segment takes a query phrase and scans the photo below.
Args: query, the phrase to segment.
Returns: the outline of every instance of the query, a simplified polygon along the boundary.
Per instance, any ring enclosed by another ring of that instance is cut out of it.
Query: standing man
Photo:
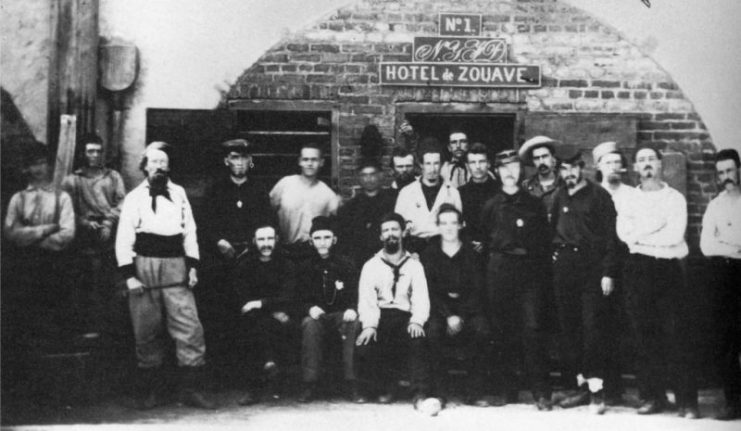
[[[85,311],[87,331],[92,334],[98,334],[103,328],[106,313],[105,306],[113,292],[113,280],[111,276],[116,268],[114,248],[115,234],[125,194],[123,179],[118,172],[104,166],[103,141],[98,135],[85,135],[80,141],[84,156],[84,165],[62,181],[62,188],[72,197],[76,218],[76,237],[74,243],[84,266],[89,272],[85,273],[85,296],[84,303],[91,308]]]
[[[550,220],[552,203],[555,198],[555,192],[557,188],[563,185],[563,181],[556,170],[556,160],[554,156],[555,148],[562,143],[545,136],[536,136],[526,141],[520,148],[518,152],[520,158],[524,163],[528,163],[532,165],[536,168],[536,174],[530,178],[524,180],[522,185],[523,189],[542,200],[548,212]]]
[[[225,360],[229,362],[234,351],[231,347],[235,334],[230,317],[223,312],[230,304],[230,288],[232,284],[232,274],[239,260],[244,260],[250,250],[255,229],[259,224],[275,222],[267,191],[249,179],[248,173],[254,166],[252,155],[252,144],[245,139],[232,139],[220,144],[226,172],[207,190],[201,224],[203,228],[202,243],[204,254],[202,269],[202,284],[208,289],[200,289],[197,293],[201,315],[209,343],[210,357],[220,361]]]
[[[391,154],[393,177],[394,179],[391,185],[391,189],[396,190],[396,193],[416,179],[415,174],[415,158],[413,153],[401,147],[395,147]]]
[[[378,222],[382,215],[392,211],[396,201],[396,194],[391,190],[381,188],[381,170],[377,162],[370,160],[362,160],[358,168],[358,178],[361,188],[360,192],[353,198],[340,208],[338,215],[339,233],[341,249],[347,250],[349,255],[353,257],[356,263],[364,263],[377,252],[380,245],[378,238]]]
[[[687,223],[687,205],[684,196],[661,180],[662,161],[660,152],[653,147],[639,146],[635,154],[634,170],[640,175],[640,183],[634,196],[620,208],[617,221],[617,232],[621,240],[627,244],[630,252],[624,265],[623,279],[625,284],[629,316],[635,332],[638,352],[638,384],[643,403],[637,414],[653,414],[668,408],[665,391],[667,385],[674,388],[680,416],[694,419],[699,417],[696,382],[692,362],[692,322],[691,309],[687,296],[688,291],[684,258],[688,255],[688,247],[684,237]]]
[[[544,332],[547,294],[550,281],[542,276],[550,271],[550,231],[544,206],[541,201],[520,187],[521,163],[515,150],[505,150],[495,156],[495,171],[501,183],[501,190],[484,204],[481,214],[481,227],[487,234],[486,246],[488,253],[487,287],[490,317],[497,346],[498,365],[494,372],[498,374],[506,402],[517,403],[518,389],[517,368],[523,363],[526,377],[538,410],[551,411],[549,377],[547,364],[546,339]]]
[[[364,381],[369,382],[372,390],[380,395],[378,400],[381,404],[393,402],[398,377],[390,371],[406,368],[411,377],[411,384],[415,403],[427,397],[429,389],[429,380],[425,326],[429,317],[430,309],[427,282],[422,264],[403,248],[402,236],[405,220],[400,214],[392,213],[383,216],[380,222],[380,238],[384,247],[363,266],[359,282],[358,312],[362,330],[356,341],[358,347],[359,369],[364,376]]]
[[[460,232],[463,226],[461,212],[451,204],[442,204],[437,215],[437,221],[440,231],[440,242],[425,249],[421,256],[428,284],[431,306],[428,335],[433,363],[432,372],[436,393],[444,397],[447,371],[443,367],[444,350],[449,347],[449,342],[464,343],[469,346],[472,355],[467,362],[466,402],[483,407],[489,406],[489,400],[483,395],[488,366],[487,348],[491,334],[483,310],[483,274],[481,273],[477,255],[470,244],[462,242]]]
[[[720,194],[710,202],[704,215],[700,246],[703,254],[710,258],[714,305],[714,315],[717,319],[718,353],[720,374],[723,384],[726,403],[717,418],[723,420],[741,419],[741,367],[738,362],[741,351],[741,291],[738,287],[738,282],[741,276],[741,201],[740,174],[741,162],[737,151],[733,149],[725,149],[717,152],[715,164],[719,184],[722,190]]]
[[[410,238],[409,251],[420,253],[427,245],[430,239],[439,233],[436,221],[436,215],[439,208],[443,203],[450,203],[460,210],[462,206],[458,190],[450,184],[445,182],[440,175],[441,160],[442,156],[439,147],[429,144],[421,148],[421,161],[422,175],[419,181],[415,181],[403,188],[400,192],[395,205],[395,212],[405,218],[411,237]]]
[[[443,164],[440,171],[440,174],[445,182],[450,183],[454,188],[458,188],[468,182],[471,175],[467,165],[466,154],[468,153],[469,145],[467,134],[458,128],[454,128],[449,131],[449,136],[447,149],[451,157],[451,159]]]
[[[579,388],[576,394],[561,401],[560,405],[565,408],[572,407],[590,402],[590,412],[603,415],[605,408],[603,390],[603,381],[605,369],[605,328],[608,310],[607,297],[612,294],[618,266],[616,235],[616,214],[611,197],[604,189],[583,177],[581,151],[573,144],[563,144],[556,149],[560,175],[566,186],[556,191],[551,222],[554,230],[553,251],[554,290],[556,295],[558,316],[562,333],[562,359],[569,377],[574,377]]]
[[[468,169],[471,175],[470,180],[458,189],[461,197],[463,218],[465,223],[465,230],[477,253],[483,253],[485,246],[487,234],[483,228],[480,217],[483,206],[500,188],[498,182],[489,175],[490,164],[486,146],[480,143],[474,143],[466,155]]]
[[[309,232],[313,218],[317,216],[323,216],[336,215],[341,200],[328,185],[318,179],[319,173],[324,164],[322,150],[315,144],[304,144],[301,148],[298,162],[301,169],[301,174],[287,176],[281,179],[270,192],[271,205],[277,212],[280,229],[280,236],[288,251],[292,256],[299,258],[309,256],[312,251]]]
[[[288,361],[295,328],[291,317],[296,302],[296,278],[295,265],[277,251],[279,237],[276,228],[269,224],[258,224],[254,233],[253,244],[254,252],[237,264],[233,279],[233,293],[240,315],[237,325],[238,336],[236,343],[239,348],[239,354],[243,355],[249,351],[257,354],[259,358],[250,358],[246,361],[251,362],[256,359],[262,368],[256,372],[242,372],[243,376],[261,374],[267,384],[266,396],[275,399],[280,397],[279,379],[281,366],[285,367]],[[245,392],[237,404],[249,405],[258,401],[249,390]]]
[[[136,384],[139,408],[150,409],[157,405],[162,376],[161,368],[167,348],[162,338],[165,327],[175,342],[175,350],[181,374],[182,399],[187,405],[212,410],[216,405],[199,391],[204,383],[205,343],[202,325],[199,319],[192,290],[198,282],[197,271],[199,256],[195,224],[189,202],[184,189],[169,180],[169,166],[168,145],[163,142],[153,142],[147,146],[139,167],[146,175],[146,179],[127,195],[123,203],[115,244],[116,255],[120,271],[125,278],[129,296],[129,307],[136,344],[137,367]]]
[[[335,228],[329,218],[320,216],[313,220],[311,231],[312,245],[317,253],[299,265],[299,288],[302,307],[302,348],[301,352],[302,376],[304,388],[299,398],[299,402],[309,402],[315,397],[325,346],[327,342],[340,343],[342,355],[343,371],[346,387],[346,392],[350,399],[356,402],[364,402],[358,392],[354,362],[355,341],[359,331],[359,323],[357,319],[357,282],[359,274],[351,259],[334,251],[337,238],[334,233]]]

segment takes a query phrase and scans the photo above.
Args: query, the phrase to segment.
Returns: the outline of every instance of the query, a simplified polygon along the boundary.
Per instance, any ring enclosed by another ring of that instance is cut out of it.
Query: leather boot
[[[208,397],[201,392],[204,380],[203,373],[203,367],[181,367],[182,377],[181,386],[182,384],[181,394],[182,402],[189,406],[204,409],[215,409],[216,407],[215,403]]]
[[[135,394],[134,407],[139,410],[149,410],[154,408],[160,404],[157,391],[161,385],[161,370],[158,368],[137,368],[134,380],[134,390]]]

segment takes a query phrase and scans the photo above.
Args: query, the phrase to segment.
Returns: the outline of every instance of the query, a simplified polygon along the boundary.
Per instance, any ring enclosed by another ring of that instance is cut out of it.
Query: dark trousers
[[[270,312],[263,310],[253,310],[240,316],[239,322],[237,346],[242,354],[256,353],[257,357],[253,358],[260,366],[271,361],[281,366],[285,366],[290,360],[290,356],[294,351],[292,342],[295,338],[295,324],[290,321],[284,324],[273,317]]]
[[[711,287],[713,293],[714,315],[716,319],[717,348],[716,355],[719,373],[723,383],[724,393],[727,405],[741,407],[741,366],[738,361],[741,354],[741,290],[738,285],[741,275],[741,259],[733,259],[718,257],[712,257],[710,274],[712,282]]]
[[[693,311],[687,299],[686,275],[684,261],[677,259],[660,259],[638,254],[630,254],[625,264],[623,280],[626,288],[628,310],[637,345],[638,387],[642,398],[646,400],[660,400],[665,398],[665,390],[669,387],[674,389],[677,401],[680,407],[692,407],[697,405],[697,387],[694,373],[695,359],[694,350]]]
[[[411,378],[412,391],[416,394],[426,394],[429,390],[429,371],[427,341],[425,337],[413,338],[408,334],[407,329],[409,323],[410,313],[394,309],[382,309],[377,330],[377,342],[371,341],[366,345],[358,347],[356,353],[358,360],[358,369],[360,376],[370,387],[371,391],[379,392],[385,392],[394,387],[400,376],[393,371],[400,371]]]
[[[446,373],[443,364],[446,350],[456,346],[463,347],[469,347],[468,352],[469,354],[465,365],[467,373],[467,390],[469,394],[477,396],[482,394],[487,373],[489,355],[487,351],[491,334],[487,320],[484,315],[458,316],[464,319],[463,328],[458,334],[451,336],[447,334],[447,319],[442,316],[434,316],[430,318],[427,333],[432,361],[431,366],[434,391],[443,392],[443,378]]]
[[[511,393],[518,390],[517,370],[523,367],[528,380],[528,385],[536,398],[550,396],[548,377],[546,334],[543,325],[548,308],[546,291],[551,281],[548,277],[550,270],[547,260],[495,253],[491,253],[487,271],[487,287],[490,305],[490,314],[496,354],[492,361],[492,372],[505,393]]]
[[[606,358],[605,330],[608,319],[608,299],[603,295],[601,287],[602,268],[599,262],[584,249],[559,248],[554,253],[554,287],[557,304],[559,326],[561,330],[560,343],[560,351],[562,363],[567,376],[574,377],[578,374],[582,374],[584,378],[603,378]]]
[[[355,370],[355,342],[360,325],[357,320],[349,322],[343,321],[344,311],[323,314],[319,319],[314,319],[309,316],[305,317],[302,322],[302,345],[301,356],[302,378],[304,382],[316,382],[320,374],[326,343],[332,341],[341,345],[344,380],[352,380],[356,379]]]
[[[629,327],[627,319],[625,301],[625,294],[621,276],[615,280],[615,290],[606,298],[607,306],[604,343],[606,352],[605,357],[604,388],[607,395],[619,399],[624,391],[624,385],[622,379],[622,373],[624,366],[624,344],[628,339],[625,329]]]

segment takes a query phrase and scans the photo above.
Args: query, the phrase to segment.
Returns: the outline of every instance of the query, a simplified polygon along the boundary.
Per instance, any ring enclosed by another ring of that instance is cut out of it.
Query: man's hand
[[[417,323],[409,323],[407,328],[407,332],[410,334],[411,338],[415,338],[424,337],[425,333],[423,327]]]
[[[136,295],[142,295],[144,291],[144,284],[135,277],[131,277],[126,280],[126,285],[129,293]]]
[[[258,300],[252,300],[254,301],[249,301],[243,306],[241,310],[243,314],[251,311],[257,309],[261,309],[262,307],[262,301]]]
[[[110,239],[111,235],[111,228],[108,226],[102,225],[100,229],[98,231],[98,236],[100,241],[104,243],[108,241]]]
[[[325,311],[321,308],[317,306],[312,306],[309,310],[309,315],[312,319],[317,320],[323,315],[325,314]]]
[[[42,225],[44,226],[42,233],[42,236],[47,237],[59,231],[60,229],[58,224],[53,223],[51,224]]]
[[[601,285],[602,291],[604,296],[608,296],[613,292],[614,288],[614,279],[609,277],[602,277],[601,281]]]
[[[346,322],[351,322],[356,321],[358,316],[356,311],[352,309],[348,309],[344,312],[343,317],[343,321]]]
[[[411,135],[415,132],[413,128],[409,122],[405,120],[400,126],[398,130],[400,134],[405,135]]]
[[[285,312],[279,311],[272,313],[272,317],[277,320],[282,324],[284,324],[288,323],[290,319],[288,315]]]
[[[234,258],[236,252],[232,245],[227,241],[223,239],[222,239],[217,242],[217,247],[219,252],[224,256],[230,259]]]
[[[91,230],[96,230],[96,231],[102,227],[103,227],[103,225],[95,221],[88,221],[87,224],[87,228]]]
[[[471,243],[475,252],[481,254],[483,251],[483,243],[479,241],[472,241]]]
[[[188,286],[191,290],[195,287],[198,282],[197,272],[196,268],[190,268],[188,275]]]
[[[447,334],[450,336],[454,336],[458,334],[462,330],[463,326],[463,321],[460,317],[455,315],[452,315],[447,318]]]
[[[362,330],[357,339],[356,340],[356,346],[366,345],[372,340],[377,342],[377,333],[376,328],[369,327]]]

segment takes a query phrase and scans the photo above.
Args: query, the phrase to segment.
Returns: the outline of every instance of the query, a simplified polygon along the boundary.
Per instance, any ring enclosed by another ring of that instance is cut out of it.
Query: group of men
[[[620,335],[619,314],[624,302],[635,338],[641,415],[669,409],[666,390],[672,388],[680,417],[699,418],[693,349],[687,345],[692,323],[685,269],[687,209],[685,198],[662,180],[661,151],[640,146],[632,157],[641,184],[635,188],[622,183],[627,161],[614,141],[597,145],[592,152],[600,183],[586,179],[581,149],[543,136],[531,138],[518,149],[490,155],[482,143],[469,144],[466,133],[457,129],[450,132],[445,162],[443,147],[425,139],[415,153],[397,149],[392,155],[393,185],[385,190],[378,160],[359,160],[356,196],[344,203],[318,176],[324,162],[323,150],[310,143],[300,147],[299,174],[283,177],[268,194],[247,176],[254,163],[251,143],[240,138],[222,143],[226,173],[206,194],[199,246],[195,220],[185,190],[169,180],[168,144],[158,141],[147,146],[140,167],[147,178],[124,198],[120,175],[102,166],[101,141],[94,138],[83,142],[87,165],[64,182],[64,192],[50,188],[45,158],[37,147],[28,159],[29,187],[12,197],[5,223],[6,237],[43,265],[73,241],[98,261],[93,279],[100,284],[113,246],[119,270],[125,280],[137,354],[137,406],[150,409],[162,401],[163,329],[174,339],[184,402],[198,407],[215,408],[203,391],[206,339],[221,345],[219,353],[237,347],[257,353],[259,369],[244,368],[244,373],[262,378],[265,396],[278,397],[282,373],[290,360],[292,340],[300,333],[301,402],[316,398],[330,343],[339,348],[347,397],[359,403],[373,397],[385,404],[396,398],[401,380],[409,383],[416,409],[442,403],[450,391],[446,360],[464,353],[466,401],[479,406],[517,402],[520,387],[529,387],[538,410],[585,405],[596,415],[621,396],[619,364],[614,360]],[[703,222],[701,248],[712,259],[723,335],[723,372],[726,400],[721,418],[741,418],[739,290],[733,285],[741,257],[739,157],[733,149],[718,152],[716,166],[722,192],[709,206]],[[58,310],[48,277],[40,277],[38,293],[21,288],[15,307],[27,300],[41,311]],[[558,333],[564,390],[552,395],[547,340]],[[27,313],[13,312],[6,322],[24,334],[45,334]],[[201,276],[215,312],[199,316],[193,291]],[[259,401],[252,387],[238,401],[244,406]],[[522,181],[525,163],[535,166],[535,176]],[[237,327],[235,339],[222,337],[229,327]],[[13,338],[20,346],[27,337]]]

